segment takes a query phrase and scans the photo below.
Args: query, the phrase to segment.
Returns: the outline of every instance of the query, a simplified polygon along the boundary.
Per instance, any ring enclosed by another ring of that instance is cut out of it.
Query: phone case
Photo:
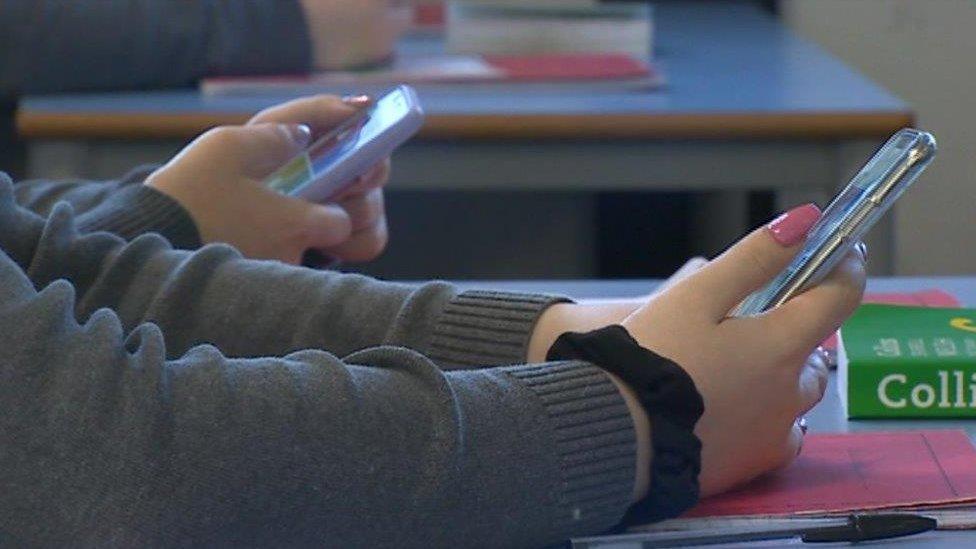
[[[309,148],[276,171],[265,182],[270,188],[314,202],[325,202],[335,197],[378,162],[389,155],[417,132],[423,124],[424,114],[415,91],[411,87],[403,85],[396,88],[378,100],[373,107],[364,111],[313,143]]]
[[[764,289],[751,295],[734,311],[734,316],[755,315],[780,305],[825,278],[915,180],[936,154],[936,142],[931,134],[906,127],[893,135],[825,209],[821,218],[810,231],[804,247],[785,270]]]

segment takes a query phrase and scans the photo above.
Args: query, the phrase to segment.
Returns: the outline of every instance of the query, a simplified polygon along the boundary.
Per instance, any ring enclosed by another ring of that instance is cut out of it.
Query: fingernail
[[[860,252],[863,261],[867,261],[868,255],[868,249],[866,245],[863,241],[859,241],[854,247]]]
[[[801,432],[801,437],[798,445],[796,454],[797,456],[801,455],[803,448],[806,436],[808,429],[806,417],[802,417],[796,422]]]
[[[286,131],[291,137],[295,143],[302,147],[306,147],[311,142],[312,134],[310,127],[305,124],[293,124],[289,125],[285,125],[284,127]]]
[[[349,95],[342,97],[341,101],[347,105],[359,108],[369,105],[372,101],[372,98],[368,95]]]
[[[774,239],[781,245],[785,247],[790,247],[804,240],[808,232],[821,216],[821,211],[815,204],[809,203],[792,209],[783,214],[767,225],[767,229]]]

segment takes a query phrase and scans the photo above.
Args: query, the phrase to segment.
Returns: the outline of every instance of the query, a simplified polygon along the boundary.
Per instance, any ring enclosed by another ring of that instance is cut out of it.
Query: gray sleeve
[[[40,0],[3,0],[0,4],[0,96],[78,90],[153,88],[194,85],[202,76],[213,74],[249,74],[303,72],[311,66],[310,43],[302,10],[297,0],[102,0],[90,1]]]
[[[537,546],[608,528],[621,518],[631,497],[635,454],[633,427],[626,406],[604,372],[588,363],[574,362],[444,370],[422,351],[472,339],[469,351],[454,356],[460,364],[490,358],[491,335],[509,316],[522,323],[529,305],[542,297],[484,293],[468,299],[445,283],[406,288],[366,279],[241,260],[229,247],[208,247],[196,253],[174,251],[157,235],[127,243],[107,233],[77,234],[68,205],[58,205],[46,220],[15,205],[9,181],[0,180],[0,486],[0,537],[27,545],[169,546],[178,545],[288,546],[321,543],[338,546]],[[500,337],[499,360],[519,355],[506,337]],[[518,312],[467,320],[483,308]]]
[[[14,195],[19,205],[45,217],[50,214],[55,204],[66,202],[71,205],[76,216],[75,222],[79,232],[108,231],[129,241],[145,233],[155,232],[163,236],[175,247],[182,249],[196,249],[202,244],[196,224],[188,212],[175,200],[153,188],[142,184],[156,166],[143,166],[133,170],[118,180],[104,181],[56,181],[30,180],[17,183],[14,187]]]

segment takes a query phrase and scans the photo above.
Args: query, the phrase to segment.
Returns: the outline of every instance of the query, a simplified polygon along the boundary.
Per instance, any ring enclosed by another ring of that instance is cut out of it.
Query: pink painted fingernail
[[[809,203],[794,208],[783,214],[767,225],[767,229],[774,239],[781,245],[785,247],[790,247],[804,240],[808,232],[821,216],[821,212],[817,205]]]
[[[368,95],[347,95],[342,98],[342,102],[350,106],[360,108],[368,105],[372,102],[372,98]]]

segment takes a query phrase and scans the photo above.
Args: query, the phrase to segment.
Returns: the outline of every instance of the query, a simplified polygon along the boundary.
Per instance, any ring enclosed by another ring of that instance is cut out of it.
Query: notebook
[[[705,499],[680,518],[633,528],[641,531],[658,530],[694,529],[721,524],[745,524],[759,520],[841,515],[856,511],[889,510],[916,511],[923,515],[951,512],[957,527],[974,526],[975,511],[962,507],[976,505],[976,450],[963,430],[920,430],[907,431],[813,434],[807,435],[801,455],[789,466],[727,493]]]

